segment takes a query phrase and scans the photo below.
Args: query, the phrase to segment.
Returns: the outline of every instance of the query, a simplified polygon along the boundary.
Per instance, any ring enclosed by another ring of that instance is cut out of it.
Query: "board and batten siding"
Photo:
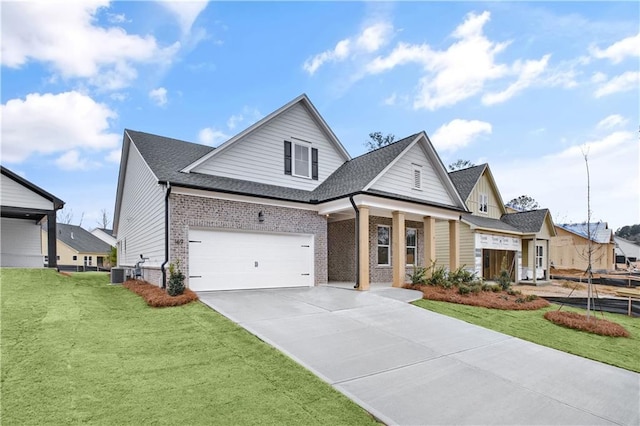
[[[53,202],[43,197],[3,174],[1,177],[1,201],[3,206],[20,207],[47,210],[54,210]]]
[[[500,203],[495,187],[491,183],[485,171],[478,181],[475,187],[470,194],[466,202],[467,207],[474,215],[484,217],[499,219],[503,213],[503,208]],[[488,212],[486,213],[479,211],[479,196],[482,192],[488,196]]]
[[[9,218],[0,218],[0,230],[2,237],[0,240],[0,266],[5,267],[43,267],[45,262],[42,253],[40,234],[40,225],[36,224],[34,220],[29,220]]]
[[[126,167],[127,173],[124,180],[118,229],[117,233],[118,249],[118,265],[133,266],[139,259],[141,254],[149,258],[145,263],[145,267],[160,267],[164,260],[164,187],[158,184],[157,180],[133,143],[131,143]]]
[[[313,190],[346,161],[313,118],[305,106],[298,103],[252,132],[230,145],[221,152],[193,169],[194,172],[245,180],[305,190]],[[284,140],[318,149],[318,180],[284,174]]]
[[[388,170],[371,186],[371,189],[383,191],[426,201],[434,202],[446,205],[456,205],[434,168],[432,163],[425,153],[421,145],[416,143]],[[422,179],[421,189],[414,189],[414,165],[418,165],[421,171]]]

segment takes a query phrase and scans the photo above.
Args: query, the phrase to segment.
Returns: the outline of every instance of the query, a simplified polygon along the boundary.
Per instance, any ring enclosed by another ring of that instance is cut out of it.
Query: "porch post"
[[[459,266],[459,220],[449,220],[449,270],[451,271],[457,269]]]
[[[51,268],[57,268],[57,235],[56,212],[54,211],[47,214],[47,239],[48,267]]]
[[[550,266],[551,268],[550,261],[550,254],[549,250],[550,246],[550,241],[548,238],[546,241],[546,246],[545,248],[546,252],[546,257],[547,263],[546,261],[547,266],[546,270],[547,272],[545,278],[546,281],[550,280]]]
[[[533,243],[533,284],[537,286],[537,239],[535,235],[534,234]]]
[[[403,212],[397,211],[392,212],[392,259],[391,259],[393,267],[393,287],[401,287],[405,284],[406,266],[406,241],[405,216]]]
[[[424,238],[424,267],[427,268],[427,276],[431,278],[432,271],[431,267],[436,258],[435,230],[435,218],[431,216],[426,216],[423,218]]]
[[[358,257],[359,273],[359,283],[358,290],[364,291],[369,290],[370,285],[369,266],[369,248],[370,244],[369,239],[369,206],[359,206],[359,227],[358,231],[359,247]]]

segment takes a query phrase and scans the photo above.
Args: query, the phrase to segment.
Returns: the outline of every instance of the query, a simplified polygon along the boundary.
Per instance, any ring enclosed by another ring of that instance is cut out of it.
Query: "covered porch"
[[[329,285],[348,286],[362,290],[385,287],[402,287],[408,280],[408,274],[412,273],[415,267],[428,267],[434,264],[446,264],[436,258],[436,223],[446,223],[449,229],[447,244],[449,248],[447,261],[450,269],[454,269],[460,266],[460,235],[459,231],[461,211],[450,207],[415,203],[413,202],[367,195],[358,195],[334,201],[324,204],[319,213],[328,217],[328,277]]]

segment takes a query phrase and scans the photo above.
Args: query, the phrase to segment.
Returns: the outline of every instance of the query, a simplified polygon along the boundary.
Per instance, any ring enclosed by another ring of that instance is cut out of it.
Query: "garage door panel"
[[[305,286],[313,286],[313,237],[309,235],[254,233],[235,231],[196,230],[190,230],[189,239],[189,285],[192,290],[216,290]]]

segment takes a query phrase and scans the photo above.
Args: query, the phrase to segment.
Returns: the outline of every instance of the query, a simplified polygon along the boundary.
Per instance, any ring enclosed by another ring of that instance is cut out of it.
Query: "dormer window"
[[[487,194],[481,193],[479,195],[479,212],[484,213],[488,213],[488,198]]]
[[[413,189],[420,190],[422,189],[422,167],[419,165],[413,164],[412,171],[412,184]]]
[[[306,178],[310,178],[314,180],[318,180],[318,149],[310,147],[310,144],[304,144],[288,141],[284,141],[284,174],[289,175]]]

